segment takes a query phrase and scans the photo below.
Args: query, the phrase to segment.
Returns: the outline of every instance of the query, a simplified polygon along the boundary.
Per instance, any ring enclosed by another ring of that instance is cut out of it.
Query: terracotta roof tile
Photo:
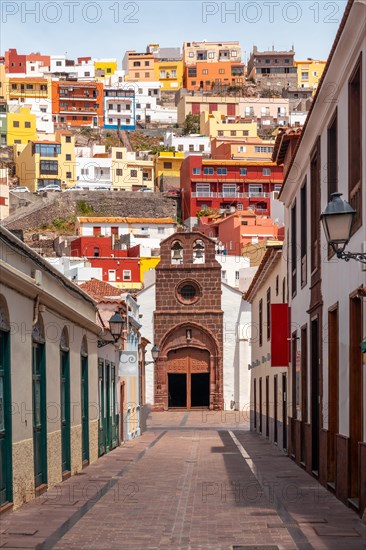
[[[93,278],[89,281],[87,281],[79,285],[79,287],[97,301],[101,301],[103,298],[110,297],[120,298],[122,293],[119,289],[105,282]]]

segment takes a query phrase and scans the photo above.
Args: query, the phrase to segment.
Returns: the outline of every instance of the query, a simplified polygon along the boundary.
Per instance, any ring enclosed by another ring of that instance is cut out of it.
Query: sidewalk
[[[246,424],[232,414],[216,413],[209,415],[209,411],[150,413],[147,431],[140,437],[118,448],[81,472],[15,512],[9,512],[0,517],[0,549],[28,548],[67,550],[201,550],[259,549],[264,550],[366,550],[366,527],[354,512],[346,507],[278,449],[263,438],[249,432]]]

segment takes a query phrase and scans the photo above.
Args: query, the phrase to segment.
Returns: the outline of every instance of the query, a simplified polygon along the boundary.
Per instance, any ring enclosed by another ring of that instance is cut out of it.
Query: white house
[[[210,138],[207,136],[199,134],[192,134],[185,136],[179,136],[174,134],[173,131],[166,131],[164,138],[164,145],[170,147],[175,147],[175,150],[191,154],[196,153],[211,153],[211,145]]]
[[[337,245],[329,246],[321,222],[321,215],[331,200],[334,207],[346,200],[356,212],[346,252],[365,253],[366,185],[366,0],[349,0],[308,117],[296,147],[288,147],[284,160],[284,184],[279,197],[285,204],[285,224],[287,231],[284,246],[287,257],[287,300],[291,308],[291,360],[289,366],[290,390],[293,406],[289,408],[289,448],[296,461],[305,464],[306,470],[317,475],[320,482],[335,492],[336,496],[362,513],[366,506],[366,387],[365,354],[361,353],[365,342],[366,313],[365,300],[366,273],[364,264],[351,257],[348,262],[342,259],[341,248],[336,252]],[[294,383],[298,370],[302,381],[300,385]],[[333,222],[339,231],[341,222]],[[333,95],[329,101],[329,89]]]

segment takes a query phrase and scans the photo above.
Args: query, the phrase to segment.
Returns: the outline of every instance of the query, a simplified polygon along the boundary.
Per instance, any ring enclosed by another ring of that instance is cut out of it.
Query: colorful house
[[[60,130],[55,133],[55,139],[47,141],[39,141],[35,139],[29,140],[25,146],[15,147],[15,154],[16,174],[19,178],[20,184],[28,187],[31,192],[35,192],[50,184],[58,185],[62,188],[75,186],[76,180],[75,149],[75,138],[70,132]]]
[[[137,191],[144,188],[154,190],[154,183],[155,171],[153,158],[146,153],[130,152],[124,147],[112,147],[112,188],[116,190]]]
[[[104,128],[118,130],[118,129],[127,130],[134,130],[136,125],[135,93],[133,89],[121,89],[118,87],[109,88],[104,87]]]
[[[185,153],[177,151],[161,151],[155,154],[155,187],[161,191],[166,191],[170,189],[179,189],[180,183],[180,171],[182,163],[184,159]]]
[[[25,108],[18,106],[13,106],[12,111],[7,113],[7,145],[21,144],[25,146],[29,141],[37,139],[36,124],[36,115],[31,113],[30,108]]]
[[[122,69],[126,72],[125,80],[131,82],[149,82],[155,80],[154,71],[154,57],[153,53],[147,52],[126,51],[125,55],[122,62]]]
[[[103,83],[99,82],[93,82],[63,81],[52,81],[52,103],[54,122],[64,124],[73,127],[80,127],[84,126],[91,127],[103,127],[104,103],[104,96]]]
[[[117,63],[116,59],[102,59],[98,60],[94,60],[95,76],[96,80],[103,80],[109,77],[114,74],[117,69]]]
[[[201,155],[190,155],[185,158],[182,164],[181,176],[182,215],[184,221],[191,229],[197,222],[197,217],[208,211],[214,212],[218,214],[231,213],[242,210],[251,210],[258,215],[270,217],[270,195],[272,191],[280,191],[283,179],[282,168],[270,161],[252,161],[237,159],[222,160],[224,159],[205,158]]]
[[[154,60],[154,80],[159,81],[162,85],[162,90],[167,91],[177,91],[183,87],[183,59],[178,59],[160,58]]]
[[[245,68],[243,63],[241,63],[241,49],[238,41],[220,43],[203,41],[204,42],[184,42],[183,49],[184,71],[184,87],[190,90],[209,90],[231,86],[242,86],[245,81]]]
[[[319,81],[323,73],[327,61],[319,60],[309,59],[305,61],[295,61],[294,63],[297,68],[298,82],[298,88],[310,88],[315,91],[317,89]]]
[[[251,137],[249,138],[257,137],[257,119],[244,119],[240,117],[232,116],[225,116],[214,110],[209,113],[206,111],[201,113],[200,118],[200,132],[205,135],[212,137],[210,138],[219,137]]]

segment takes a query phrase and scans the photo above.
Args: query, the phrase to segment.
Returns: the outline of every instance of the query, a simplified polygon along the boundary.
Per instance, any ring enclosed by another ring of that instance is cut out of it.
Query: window
[[[246,176],[247,174],[247,168],[240,168],[240,175],[242,176]]]
[[[276,296],[280,295],[279,294],[279,275],[277,275],[276,278]]]
[[[232,50],[231,53],[231,57],[237,57],[237,51],[236,50]]]
[[[65,138],[66,143],[71,143],[71,136],[66,136],[66,140]]]
[[[243,204],[242,203],[238,203],[237,206],[237,210],[243,210]]]
[[[338,131],[337,112],[337,108],[327,131],[327,178],[328,198],[328,202],[330,199],[330,195],[337,191],[338,185]]]
[[[131,270],[123,270],[123,280],[126,281],[131,281]]]
[[[263,300],[261,299],[260,298],[259,305],[259,346],[262,347],[263,341]]]
[[[137,170],[130,170],[130,177],[133,178],[137,178]]]
[[[267,319],[267,340],[271,339],[270,338],[270,323],[271,319],[270,315],[271,295],[271,288],[268,288],[266,298]]]
[[[192,171],[193,175],[200,175],[201,173],[201,168],[197,167],[194,167]]]
[[[145,72],[144,75],[145,73],[145,77],[149,77],[149,75],[150,77],[149,72]]]
[[[250,136],[249,135],[249,131],[247,130],[245,130],[242,132],[244,137]]]
[[[13,121],[13,127],[15,128],[19,128],[19,121]]]
[[[223,136],[224,134],[224,133],[222,130],[218,130],[218,136]]]
[[[41,160],[40,163],[40,174],[58,175],[58,161],[47,161]]]
[[[301,73],[301,78],[302,80],[306,80],[306,82],[309,78],[309,75],[308,71],[304,71],[302,72]]]
[[[208,58],[210,59],[214,59],[215,55],[215,53],[213,52],[208,52]]]
[[[145,66],[149,66],[150,64],[150,62],[149,61],[145,61]]]
[[[234,184],[224,184],[222,187],[222,195],[224,198],[228,198],[232,197],[235,198],[237,194],[236,189],[236,185]]]
[[[194,151],[194,145],[193,144],[189,144],[189,151],[192,152]]]
[[[236,131],[235,130],[231,130],[230,132],[230,136],[236,136]]]
[[[214,168],[204,167],[203,171],[204,175],[213,175],[214,173]]]
[[[141,65],[140,61],[134,61],[133,64],[134,67],[140,67]]]
[[[263,193],[263,186],[260,184],[250,184],[249,187],[249,196],[252,197],[261,197]]]
[[[140,73],[139,72],[135,72],[135,78],[139,78],[140,77]]]
[[[116,280],[116,270],[109,269],[108,272],[108,280],[111,282],[115,282]]]
[[[225,69],[219,69],[219,74],[225,74]]]
[[[183,150],[184,152],[184,146],[181,144],[179,144],[178,147],[178,151],[182,152]]]
[[[348,127],[348,152],[349,190],[349,203],[356,211],[352,232],[354,233],[362,224],[362,175],[362,160],[364,148],[362,142],[362,120],[364,120],[364,116],[362,112],[362,92],[361,65],[362,55],[360,57],[349,82],[348,89],[348,114],[349,118]]]
[[[261,146],[255,146],[254,148],[255,152],[260,153],[272,153],[273,151],[273,147]]]
[[[217,168],[217,175],[227,175],[227,168]]]
[[[116,154],[116,159],[122,159],[123,157],[122,153],[121,151],[117,151]]]
[[[116,169],[116,175],[118,176],[122,176],[123,174],[123,170],[119,168],[120,169]]]
[[[204,145],[199,145],[199,151],[202,152],[203,152],[205,148]]]
[[[291,268],[292,280],[291,278],[292,284],[292,296],[293,298],[297,291],[297,215],[296,200],[291,209]]]
[[[62,62],[60,61],[56,61],[56,66],[62,66]]]
[[[196,187],[196,197],[209,197],[210,195],[210,184],[197,184]]]
[[[188,68],[188,77],[197,77],[197,72],[196,67],[192,68]]]
[[[208,73],[208,69],[203,69],[202,71],[202,75],[207,75]]]
[[[99,257],[100,253],[99,255],[99,249],[98,247],[94,247],[93,254],[94,257]]]
[[[81,175],[89,175],[89,169],[87,168],[82,168],[81,171]]]
[[[192,58],[194,57],[194,52],[189,52],[189,57]]]
[[[67,179],[71,179],[72,177],[72,173],[70,172],[66,172],[66,177]]]
[[[172,169],[172,162],[164,162],[163,164],[163,168],[166,169]]]
[[[246,146],[238,146],[237,148],[238,152],[242,153],[245,152],[246,152]]]
[[[271,174],[271,169],[269,168],[263,168],[262,173],[263,176],[270,176]]]
[[[147,103],[146,106],[147,109],[150,109],[151,108],[151,104],[149,103]]]
[[[158,227],[158,234],[159,234],[161,235],[165,233],[165,228],[163,227]]]
[[[66,154],[66,159],[67,161],[71,161],[71,154]]]
[[[313,150],[310,163],[310,222],[311,236],[310,240],[311,252],[311,271],[314,272],[319,268],[320,256],[320,225],[319,221],[320,217],[320,164],[321,166],[320,157],[320,139],[318,138]]]
[[[31,128],[31,123],[29,121],[25,121],[25,125],[24,123],[25,128]]]

